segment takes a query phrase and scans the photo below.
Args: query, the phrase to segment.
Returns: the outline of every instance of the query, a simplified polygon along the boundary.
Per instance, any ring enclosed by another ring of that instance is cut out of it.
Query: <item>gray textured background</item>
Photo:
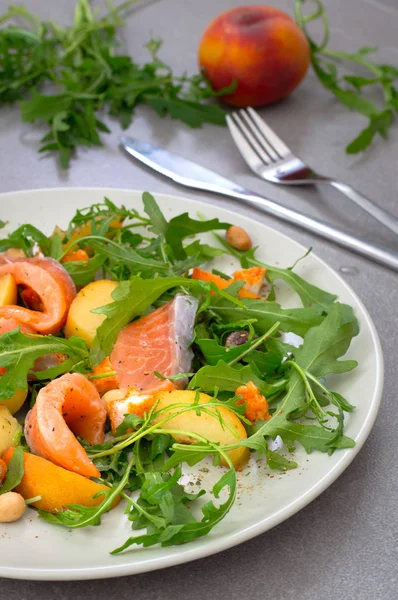
[[[381,410],[368,442],[346,472],[318,499],[291,519],[259,537],[229,551],[192,563],[138,576],[92,582],[32,582],[0,580],[0,600],[104,600],[110,598],[149,600],[174,597],[195,600],[215,597],[232,600],[244,597],[256,600],[261,598],[310,600],[347,598],[357,600],[389,600],[397,597],[397,503],[396,430],[397,380],[396,353],[397,275],[385,269],[293,228],[234,203],[236,210],[263,220],[307,245],[313,245],[316,253],[338,270],[342,267],[357,267],[359,274],[342,274],[362,299],[374,319],[384,349],[386,368],[385,390]],[[398,216],[396,172],[398,160],[398,125],[393,128],[387,141],[379,140],[364,156],[349,157],[344,154],[344,147],[364,123],[362,117],[353,115],[336,103],[310,72],[302,86],[286,101],[263,111],[270,123],[300,155],[318,169],[353,184]],[[42,187],[73,186],[112,186],[184,194],[182,190],[142,169],[122,156],[116,146],[120,128],[112,122],[112,134],[106,137],[106,147],[81,152],[68,172],[61,172],[52,157],[38,157],[36,151],[41,128],[21,124],[16,107],[0,109],[0,192]],[[286,204],[345,226],[369,239],[398,247],[394,237],[333,190],[281,190],[258,180],[249,172],[232,144],[226,129],[208,126],[194,133],[176,121],[158,119],[150,110],[140,109],[130,129],[133,135],[165,146],[235,179],[239,182]],[[180,71],[196,69],[196,49],[202,30],[214,16],[232,6],[251,3],[243,0],[162,0],[135,10],[124,33],[128,48],[137,60],[145,60],[144,44],[152,33],[165,39],[162,57]],[[397,65],[398,0],[326,0],[331,26],[333,47],[352,51],[363,45],[380,46],[379,60]],[[70,21],[74,0],[25,0],[26,6],[41,15],[66,24]],[[267,0],[270,4],[291,12],[291,0]],[[203,200],[225,206],[233,203],[202,193]],[[0,13],[5,11],[8,2],[0,0]]]

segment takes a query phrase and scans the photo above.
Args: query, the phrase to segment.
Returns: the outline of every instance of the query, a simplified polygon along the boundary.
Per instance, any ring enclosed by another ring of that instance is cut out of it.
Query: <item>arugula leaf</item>
[[[202,243],[198,240],[196,240],[183,248],[188,257],[194,257],[197,264],[202,264],[207,261],[222,255],[226,252],[218,248]]]
[[[243,299],[242,302],[245,308],[243,310],[222,297],[212,297],[211,303],[209,309],[225,323],[237,321],[242,319],[243,313],[247,319],[256,319],[255,328],[258,333],[263,333],[269,329],[276,321],[280,321],[280,329],[283,331],[289,331],[301,336],[305,334],[310,328],[318,324],[322,321],[322,317],[317,309],[311,308],[289,309],[283,309],[277,302],[266,302],[262,300],[250,299]]]
[[[82,372],[89,369],[89,353],[86,343],[82,338],[74,337],[66,339],[49,335],[44,336],[29,334],[22,334],[19,328],[0,335],[0,366],[7,369],[0,379],[0,400],[7,405],[7,400],[19,389],[27,390],[27,378],[34,365],[36,359],[46,354],[57,353],[65,354],[66,358],[62,363],[51,369],[40,372],[35,372],[35,376],[40,379],[53,378],[61,374],[75,370]]]
[[[278,280],[283,280],[294,289],[299,296],[302,302],[304,307],[314,307],[327,312],[335,300],[337,296],[329,293],[306,281],[290,269],[283,269],[267,265],[266,268],[266,273],[267,279],[273,283]]]
[[[394,84],[398,77],[398,70],[395,66],[377,64],[369,59],[368,54],[375,51],[375,48],[363,48],[354,53],[350,53],[332,50],[327,47],[329,39],[329,25],[327,16],[323,3],[319,0],[295,0],[295,10],[296,20],[306,36],[310,46],[311,54],[311,62],[315,73],[324,87],[334,94],[337,99],[351,110],[358,112],[368,118],[369,124],[360,133],[346,148],[346,153],[353,154],[366,150],[372,142],[376,134],[386,137],[388,130],[392,125],[397,108],[396,100],[398,91]],[[383,93],[383,102],[381,108],[362,94],[362,88],[374,87],[376,85]],[[338,67],[343,63],[361,67],[368,71],[368,77],[345,74],[341,76],[338,71]],[[320,18],[324,29],[322,42],[318,43],[309,35],[308,24]],[[307,3],[315,6],[314,12],[308,15],[304,15],[304,8]]]
[[[86,240],[89,240],[90,246],[107,258],[111,263],[128,265],[130,272],[135,273],[150,274],[152,275],[157,272],[168,271],[169,267],[168,263],[151,258],[147,258],[140,253],[134,250],[108,240],[95,239],[96,236],[87,236]]]
[[[182,485],[178,483],[182,473],[180,464],[172,474],[156,471],[147,471],[143,473],[143,481],[139,498],[137,502],[133,504],[129,514],[129,520],[133,522],[133,529],[141,529],[145,527],[149,529],[155,524],[159,528],[165,528],[169,525],[174,526],[173,531],[180,526],[189,523],[195,523],[195,518],[186,506],[186,503],[194,501],[205,493],[204,489],[194,494],[187,493]],[[154,523],[154,517],[156,517],[156,523]]]
[[[20,101],[21,117],[24,122],[30,122],[39,119],[46,121],[50,121],[58,116],[59,113],[66,115],[66,111],[70,109],[73,101],[70,96],[64,95],[44,96],[40,94],[35,94],[27,101]]]
[[[209,501],[201,508],[203,516],[201,521],[180,522],[176,524],[170,523],[164,528],[159,528],[153,531],[154,528],[147,528],[148,533],[142,535],[130,537],[123,545],[113,551],[111,554],[117,554],[125,550],[133,545],[142,545],[146,547],[160,543],[163,546],[168,546],[176,544],[186,543],[203,536],[207,535],[211,529],[221,521],[229,511],[233,504],[236,496],[236,471],[232,468],[227,471],[213,487],[213,493],[216,498],[219,498],[220,494],[224,488],[229,488],[229,494],[227,500],[223,503],[216,507],[213,501]]]
[[[359,135],[350,143],[347,145],[346,150],[347,154],[356,154],[368,148],[376,135],[378,133],[385,137],[386,130],[391,126],[394,121],[393,113],[390,109],[373,114],[369,118],[369,125],[361,131]]]
[[[182,242],[186,237],[205,232],[223,229],[225,230],[229,228],[230,224],[221,222],[216,218],[207,221],[195,220],[189,217],[188,213],[183,213],[173,218],[169,221],[165,236],[166,241],[172,250],[176,258],[182,260],[187,256],[183,248]]]
[[[24,454],[22,446],[17,446],[15,449],[12,457],[8,464],[7,473],[6,477],[3,483],[0,483],[0,495],[10,491],[14,489],[22,480],[24,473]]]
[[[355,446],[354,440],[345,436],[339,436],[336,440],[336,434],[334,430],[330,431],[322,427],[318,426],[291,422],[286,421],[278,426],[278,433],[282,438],[287,447],[294,450],[295,442],[299,442],[303,446],[307,453],[311,453],[314,449],[323,452],[328,452],[333,448],[351,448]]]
[[[240,356],[242,352],[250,349],[252,343],[250,342],[233,347],[220,346],[215,339],[198,339],[195,342],[199,347],[208,365],[214,366],[220,361],[229,362]],[[257,351],[252,353],[247,357],[243,357],[243,361],[254,365],[261,373],[266,374],[273,372],[280,366],[283,356],[282,354],[273,351],[263,352]]]
[[[151,221],[151,225],[148,230],[159,235],[165,235],[168,227],[168,223],[160,209],[160,208],[155,199],[149,192],[144,192],[142,198],[144,209]]]
[[[199,347],[208,365],[215,366],[220,361],[228,362],[236,357],[240,356],[241,352],[250,348],[251,346],[251,342],[247,342],[238,346],[234,346],[228,347],[219,345],[215,339],[197,339],[195,342]]]
[[[209,122],[218,125],[224,125],[226,113],[222,108],[214,104],[200,104],[196,101],[185,100],[180,98],[169,99],[164,97],[152,96],[146,93],[144,96],[145,102],[149,104],[160,116],[164,116],[168,112],[172,118],[179,119],[188,125],[193,128],[199,128],[205,122]]]
[[[238,387],[252,381],[260,391],[266,397],[274,395],[284,389],[287,380],[283,378],[273,383],[268,383],[262,380],[250,365],[242,366],[231,366],[221,360],[214,366],[207,365],[201,368],[190,381],[189,385],[189,389],[200,389],[205,392],[213,392],[217,388],[223,391],[227,391],[235,393]]]
[[[138,0],[128,0],[117,7],[108,2],[108,12],[101,16],[90,10],[88,0],[78,0],[75,7],[75,18],[72,26],[62,27],[51,21],[43,21],[23,7],[13,6],[0,20],[3,24],[16,18],[20,26],[9,25],[0,30],[0,63],[2,67],[0,82],[0,104],[20,100],[22,119],[27,122],[40,121],[47,125],[48,133],[42,137],[40,152],[57,152],[62,167],[67,168],[78,146],[88,147],[102,145],[101,135],[110,131],[98,116],[105,109],[120,120],[122,127],[128,127],[138,104],[150,106],[161,116],[168,114],[194,128],[206,122],[225,125],[225,112],[219,105],[207,103],[207,99],[224,93],[214,91],[203,74],[177,76],[157,55],[162,43],[153,39],[146,45],[152,58],[145,64],[139,65],[129,56],[115,53],[121,41],[117,30],[125,24],[122,15],[128,15],[128,9]]]
[[[123,205],[116,206],[109,198],[105,197],[102,203],[95,203],[82,209],[78,209],[71,220],[67,229],[66,239],[70,239],[71,234],[77,229],[89,223],[93,231],[98,233],[95,227],[97,223],[100,224],[104,221],[111,223],[119,220],[124,221],[128,219],[132,221],[135,226],[139,225],[145,226],[149,224],[148,220],[140,215],[136,209],[128,209]],[[102,231],[102,236],[106,233]]]
[[[106,260],[106,256],[101,253],[96,254],[87,261],[70,261],[62,264],[73,280],[76,286],[85,286],[94,280],[96,274]]]
[[[51,240],[37,228],[30,224],[24,224],[10,234],[9,234],[7,238],[0,240],[0,253],[10,248],[18,248],[23,250],[27,256],[33,256],[37,244],[45,256],[49,256],[51,253]]]
[[[337,358],[344,355],[354,335],[358,333],[357,322],[350,307],[336,303],[332,308],[329,314],[319,326],[309,330],[305,337],[302,345],[295,353],[297,368],[290,371],[287,391],[280,403],[277,410],[270,420],[263,423],[257,423],[253,428],[254,434],[240,443],[251,448],[258,449],[263,447],[263,438],[269,436],[274,438],[279,434],[284,442],[291,450],[294,446],[294,441],[300,442],[309,453],[314,449],[324,452],[337,448],[353,447],[354,442],[342,435],[343,419],[341,413],[336,430],[331,430],[321,426],[298,423],[294,423],[289,420],[291,415],[305,407],[309,406],[307,395],[312,381],[329,373],[340,373],[348,371],[356,366],[356,361],[338,361]],[[337,400],[336,405],[342,408],[341,403]],[[288,361],[285,365],[290,366]],[[307,371],[311,377],[307,376]]]
[[[337,358],[343,356],[347,351],[352,339],[358,332],[358,324],[351,307],[345,306],[335,303],[329,314],[321,324],[317,327],[310,329],[304,338],[304,344],[295,352],[295,358],[297,363],[316,377],[322,377],[329,373],[341,373],[349,371],[357,366],[357,361],[353,360],[338,361]]]
[[[297,463],[289,460],[280,454],[279,452],[273,451],[267,448],[265,452],[266,456],[267,464],[271,469],[284,471],[292,469],[297,468]]]

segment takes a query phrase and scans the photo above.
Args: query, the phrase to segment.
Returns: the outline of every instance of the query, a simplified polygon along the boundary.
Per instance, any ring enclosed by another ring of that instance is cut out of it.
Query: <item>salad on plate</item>
[[[327,374],[342,374],[356,368],[356,360],[342,360],[359,328],[351,307],[297,275],[293,267],[268,266],[257,259],[249,234],[237,225],[184,213],[167,220],[153,196],[145,191],[142,212],[113,204],[109,199],[76,212],[65,230],[56,223],[50,236],[27,223],[0,239],[0,523],[26,518],[27,506],[47,522],[72,529],[98,525],[119,502],[125,505],[127,541],[112,552],[119,553],[135,545],[178,545],[206,535],[226,516],[235,502],[240,478],[254,456],[266,462],[268,469],[286,471],[298,467],[292,454],[298,443],[309,453],[316,451],[329,454],[355,446],[354,440],[344,435],[344,415],[354,409],[348,399],[328,388]],[[301,299],[301,308],[282,307],[278,301],[276,281],[281,280],[293,289]],[[201,462],[202,486],[198,491],[187,484],[184,473]],[[231,272],[217,270],[217,257],[231,256]],[[218,478],[207,485],[206,473]]]

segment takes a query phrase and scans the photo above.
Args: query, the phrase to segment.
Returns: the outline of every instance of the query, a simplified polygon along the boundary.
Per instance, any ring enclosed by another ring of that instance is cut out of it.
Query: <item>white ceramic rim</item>
[[[58,580],[82,580],[99,579],[132,575],[174,566],[209,556],[230,548],[256,537],[288,519],[314,500],[336,480],[352,462],[364,444],[375,422],[382,398],[384,378],[384,359],[378,334],[374,324],[367,310],[357,295],[341,276],[316,254],[311,254],[323,267],[331,271],[343,286],[352,294],[362,312],[362,317],[369,328],[376,356],[376,378],[370,410],[357,435],[355,447],[344,452],[340,461],[308,491],[300,495],[281,510],[240,531],[198,548],[189,549],[189,544],[181,545],[181,553],[177,556],[173,555],[149,560],[135,569],[134,561],[107,567],[74,569],[27,569],[0,567],[0,577],[16,579],[57,581]],[[126,193],[141,194],[142,190],[133,190],[128,188],[96,187],[59,187],[55,188],[41,188],[0,193],[0,201],[3,196],[17,196],[21,194],[78,191],[82,193],[96,191],[103,195],[105,190]],[[296,245],[297,249],[305,253],[307,248],[284,233],[277,231],[278,235]],[[151,192],[155,197],[166,201],[174,196],[180,200],[186,196],[172,194]],[[238,213],[228,208],[220,207],[222,211],[228,212],[235,217]],[[188,197],[187,200],[197,202],[206,206],[206,202]],[[262,223],[262,227],[275,231],[272,227]],[[246,215],[245,219],[254,220]]]

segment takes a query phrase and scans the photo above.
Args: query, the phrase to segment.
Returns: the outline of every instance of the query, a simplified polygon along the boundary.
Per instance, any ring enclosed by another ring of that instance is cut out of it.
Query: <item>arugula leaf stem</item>
[[[315,409],[315,413],[318,417],[320,424],[323,425],[323,421],[319,418],[320,415],[325,421],[328,417],[328,415],[323,409],[320,405],[316,397],[308,380],[308,372],[303,369],[295,362],[291,360],[289,360],[284,363],[287,366],[291,366],[298,372],[304,383],[310,400],[312,405]]]
[[[67,253],[68,254],[73,247],[80,244],[80,243],[92,240],[98,240],[107,244],[112,245],[118,248],[121,246],[109,238],[104,236],[92,235],[87,235],[70,242],[62,254],[57,258],[60,263]]]
[[[124,440],[115,445],[111,448],[107,450],[97,452],[88,450],[89,457],[95,459],[111,455],[131,445],[143,437],[153,434],[166,433],[162,426],[170,420],[186,412],[192,411],[199,412],[203,412],[215,418],[221,419],[223,426],[227,427],[235,436],[236,433],[222,418],[220,414],[208,409],[226,406],[221,402],[210,402],[205,404],[185,404],[180,403],[167,406],[155,412],[150,413],[149,417],[140,429],[132,433]],[[150,426],[149,422],[159,417],[162,413],[172,411],[166,418]],[[197,435],[193,432],[185,432],[186,435],[193,437]],[[180,410],[174,412],[175,407]],[[173,433],[177,433],[176,429]],[[206,441],[205,438],[201,438]]]
[[[145,510],[141,505],[136,502],[129,496],[125,492],[121,492],[121,496],[130,504],[142,515],[143,515],[157,528],[162,527],[163,529],[166,525],[166,521],[163,518],[156,516],[151,515],[151,513]]]
[[[101,379],[114,376],[118,374],[117,373],[116,371],[109,371],[109,372],[92,375],[86,375],[88,379],[93,380]]]
[[[341,408],[341,405],[336,398],[335,394],[329,390],[323,385],[321,381],[312,375],[310,372],[306,371],[306,373],[307,377],[317,385],[330,400],[331,402],[339,408]],[[347,403],[347,407],[346,410],[348,410],[348,406],[352,411],[353,407],[353,406]]]

